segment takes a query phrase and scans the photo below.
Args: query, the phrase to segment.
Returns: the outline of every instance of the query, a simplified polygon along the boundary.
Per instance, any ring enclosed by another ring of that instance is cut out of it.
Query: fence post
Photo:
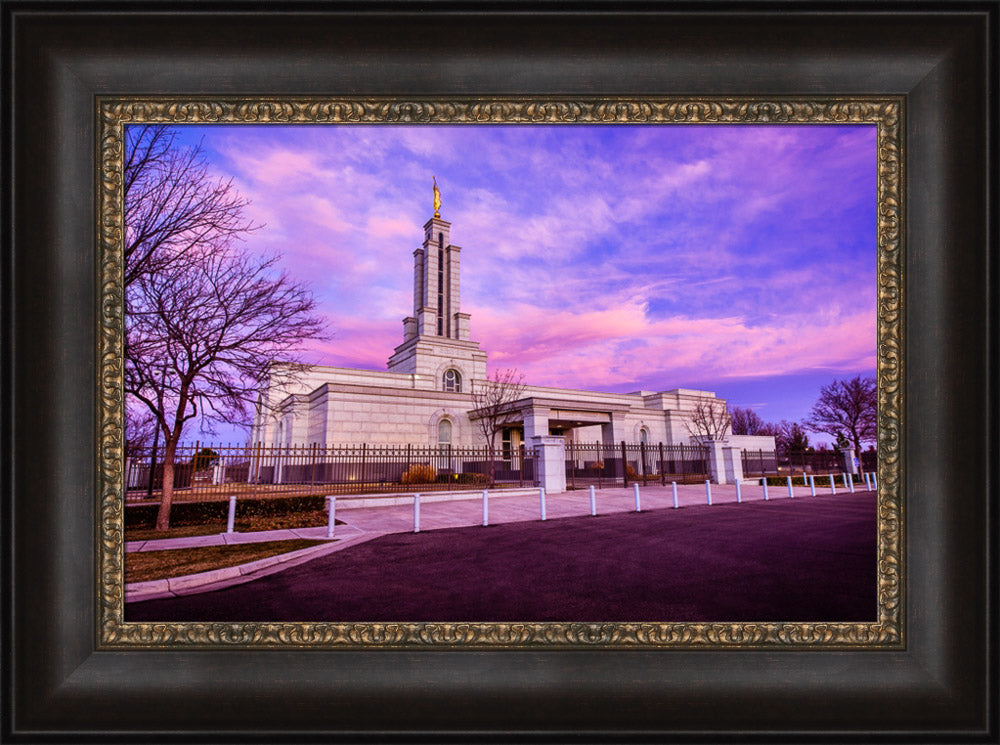
[[[675,481],[671,481],[672,488],[673,508],[676,509],[678,508],[678,502],[677,485]]]
[[[627,460],[626,444],[623,439],[620,444],[622,460],[622,464],[623,486],[627,488],[628,484],[629,484],[627,472],[628,465]]]
[[[831,494],[836,494],[836,488],[835,486],[834,473],[828,474],[830,490]]]
[[[641,472],[643,483],[644,486],[647,481],[648,471],[646,453],[646,443],[640,441]]]
[[[639,486],[638,482],[633,484],[634,493],[634,497],[635,511],[640,513],[641,509],[640,497]]]
[[[589,485],[590,509],[590,514],[595,517],[596,514],[596,505],[595,488],[593,485]]]
[[[787,487],[789,495],[789,498],[794,498],[794,495],[792,482],[792,478],[789,474],[787,477]]]
[[[546,505],[545,488],[541,486],[539,490],[540,508],[540,516],[542,521],[546,521]]]
[[[664,486],[666,485],[665,476],[664,463],[663,444],[661,440],[658,445],[659,455],[659,464],[661,479],[661,485]]]
[[[712,505],[710,480],[706,478],[705,483],[707,503],[710,507]]]
[[[809,476],[810,488],[810,493],[812,497],[816,496],[815,481],[814,477],[811,473]]]
[[[327,537],[331,539],[334,535],[335,528],[336,500],[336,496],[327,496],[328,518]]]
[[[736,495],[736,499],[737,503],[741,503],[741,493],[740,480],[736,480],[735,483]]]
[[[414,493],[413,510],[413,520],[414,526],[413,533],[420,533],[420,497],[419,493]]]
[[[763,491],[763,497],[766,502],[768,498],[768,489],[767,478],[765,475],[762,479]]]
[[[235,521],[236,503],[237,497],[234,495],[230,495],[229,501],[227,523],[227,530],[226,532],[230,534],[234,532]]]
[[[365,491],[366,475],[367,443],[362,443],[361,463],[359,483],[362,493]]]

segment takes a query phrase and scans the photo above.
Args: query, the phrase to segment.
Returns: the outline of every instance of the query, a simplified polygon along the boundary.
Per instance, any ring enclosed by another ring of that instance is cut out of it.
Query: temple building
[[[440,217],[440,196],[435,183],[435,215],[424,224],[422,245],[413,252],[413,315],[403,319],[403,339],[390,356],[385,372],[313,365],[296,376],[294,383],[264,389],[254,425],[253,442],[267,445],[318,444],[391,444],[472,446],[483,444],[472,396],[473,386],[487,380],[487,354],[470,335],[470,314],[461,312],[460,247],[451,242],[451,224]],[[528,443],[538,436],[562,436],[567,441],[617,443],[622,441],[673,444],[692,443],[694,409],[707,399],[723,407],[726,403],[708,391],[681,389],[611,393],[526,385],[519,399],[511,404],[514,414],[502,434],[504,449]],[[773,438],[729,437],[729,441],[742,447],[774,449]]]

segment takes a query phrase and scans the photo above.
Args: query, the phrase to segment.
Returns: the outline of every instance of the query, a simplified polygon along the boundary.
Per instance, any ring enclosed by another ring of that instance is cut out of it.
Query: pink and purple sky
[[[436,176],[443,198],[442,217],[452,223],[452,242],[462,247],[462,310],[471,313],[471,335],[489,355],[490,369],[517,367],[530,384],[622,392],[682,387],[712,390],[734,405],[752,407],[767,421],[804,419],[822,386],[835,379],[876,372],[876,129],[866,125],[453,126],[385,125],[291,126],[204,125],[178,127],[180,144],[200,144],[210,166],[252,202],[247,215],[264,227],[248,236],[245,250],[282,254],[284,268],[309,284],[328,323],[329,340],[312,344],[303,355],[307,362],[384,371],[388,356],[402,340],[402,318],[412,314],[412,251],[421,245],[423,224],[432,214],[432,176]]]

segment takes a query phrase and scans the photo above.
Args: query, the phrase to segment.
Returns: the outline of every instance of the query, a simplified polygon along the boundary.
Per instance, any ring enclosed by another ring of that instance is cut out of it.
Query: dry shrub
[[[423,484],[432,483],[436,480],[437,473],[436,469],[432,466],[428,464],[413,464],[401,477],[401,484]]]

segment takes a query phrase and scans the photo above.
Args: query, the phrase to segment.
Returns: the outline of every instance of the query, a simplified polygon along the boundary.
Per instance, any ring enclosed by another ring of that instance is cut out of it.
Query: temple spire
[[[442,202],[439,188],[436,182],[436,177],[433,177],[434,209],[434,217],[440,219],[440,210]]]

